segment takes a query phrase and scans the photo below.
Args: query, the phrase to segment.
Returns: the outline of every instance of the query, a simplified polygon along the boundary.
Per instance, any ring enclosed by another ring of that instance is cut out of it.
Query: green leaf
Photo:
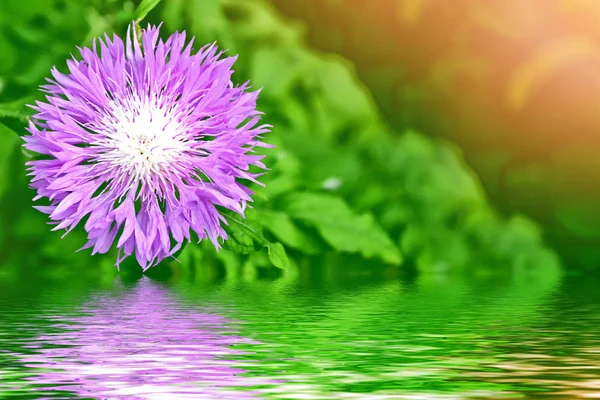
[[[223,213],[226,217],[229,224],[227,228],[229,238],[223,244],[223,248],[227,249],[239,254],[249,254],[255,252],[264,247],[267,247],[269,259],[276,268],[288,269],[291,265],[284,248],[280,243],[272,243],[263,236],[260,224],[256,221],[248,218],[243,220],[240,216],[228,211]]]
[[[286,54],[276,49],[268,48],[263,48],[254,52],[250,68],[251,72],[251,79],[253,86],[265,88],[265,96],[280,98],[286,95],[289,91],[294,81],[298,75],[298,64],[293,57],[286,57]]]
[[[183,13],[190,22],[190,26],[196,36],[200,39],[207,42],[214,41],[216,38],[222,47],[232,50],[232,45],[236,44],[225,39],[229,36],[229,30],[223,12],[223,4],[219,1],[193,0],[187,2],[183,9]]]
[[[136,10],[135,12],[134,19],[138,22],[144,19],[149,12],[153,9],[159,4],[161,0],[143,0]]]
[[[286,210],[291,217],[302,221],[317,228],[325,240],[336,250],[353,253],[359,253],[368,258],[378,257],[384,261],[393,264],[400,264],[402,259],[399,250],[385,232],[376,222],[372,214],[357,215],[350,209],[343,199],[332,195],[312,193],[298,193],[287,196]]]
[[[12,119],[16,119],[21,122],[25,122],[28,120],[29,116],[23,108],[21,101],[16,102],[8,103],[0,103],[0,120],[8,118]]]
[[[11,156],[16,148],[17,148],[20,141],[18,134],[0,122],[0,196],[3,194],[12,180],[10,176],[11,172],[10,171],[9,164],[13,158]]]
[[[289,259],[282,244],[278,242],[276,243],[269,243],[267,246],[269,259],[274,266],[281,269],[286,270],[291,269],[291,264]]]
[[[4,152],[5,151],[11,149],[7,146],[8,142],[12,143],[16,143],[18,141],[19,137],[18,133],[1,122],[0,123],[0,143],[1,145],[0,150]],[[7,157],[0,157],[0,158],[4,159]]]
[[[260,210],[258,213],[258,219],[265,229],[269,231],[278,239],[289,246],[309,254],[316,254],[319,250],[318,244],[308,235],[295,225],[291,218],[286,214],[282,212],[267,210]]]
[[[17,51],[14,44],[3,35],[0,38],[0,54],[2,54],[2,63],[0,63],[0,74],[5,74],[10,72],[16,63],[18,55]]]
[[[162,15],[161,16],[164,21],[167,28],[171,31],[175,30],[183,25],[184,0],[171,0],[164,4]]]
[[[21,113],[17,111],[7,109],[2,107],[1,103],[0,106],[0,119],[11,118],[17,119],[23,121],[23,122],[27,120],[28,116]]]
[[[236,253],[241,254],[248,254],[254,252],[267,245],[268,243],[264,238],[260,230],[260,226],[255,221],[247,220],[242,220],[240,216],[236,216],[232,213],[225,213],[225,214],[230,225],[226,229],[228,233],[228,239],[224,242],[223,247]]]

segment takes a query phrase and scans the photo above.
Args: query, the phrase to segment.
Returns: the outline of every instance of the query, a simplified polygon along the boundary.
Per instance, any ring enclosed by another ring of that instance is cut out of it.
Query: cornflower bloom
[[[256,182],[260,174],[249,172],[252,165],[265,169],[261,155],[254,154],[255,147],[271,147],[261,141],[261,135],[269,131],[269,125],[258,125],[261,113],[256,110],[257,91],[249,91],[248,83],[236,87],[231,80],[236,57],[223,58],[215,45],[206,45],[193,55],[192,47],[193,39],[186,44],[186,33],[175,33],[165,41],[159,38],[159,27],[148,25],[139,41],[134,27],[129,27],[125,44],[117,35],[94,41],[92,48],[80,48],[81,60],[67,60],[68,74],[63,74],[53,67],[51,80],[40,89],[47,93],[46,102],[37,102],[32,107],[36,112],[29,124],[24,147],[42,156],[27,163],[32,186],[38,192],[34,200],[47,198],[50,204],[35,207],[48,215],[57,230],[65,229],[67,233],[82,223],[89,239],[83,248],[93,248],[92,254],[108,252],[116,240],[117,268],[124,258],[134,254],[140,266],[145,270],[177,252],[185,241],[190,241],[194,232],[199,240],[207,238],[218,248],[227,235],[222,226],[226,221],[219,208],[232,210],[242,216],[253,192],[244,185],[244,181]]]

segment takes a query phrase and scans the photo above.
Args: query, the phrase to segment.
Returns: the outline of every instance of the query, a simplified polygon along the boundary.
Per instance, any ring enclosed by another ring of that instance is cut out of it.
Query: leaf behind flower
[[[268,240],[263,236],[261,225],[256,221],[248,218],[243,220],[239,215],[230,212],[222,212],[226,217],[229,224],[226,229],[228,232],[229,238],[224,242],[223,247],[236,253],[241,254],[249,254],[258,250],[261,248],[266,247],[268,251],[268,256],[273,266],[284,270],[291,269],[291,263],[282,244],[277,242],[273,243]]]
[[[159,4],[161,0],[143,0],[140,4],[136,10],[134,15],[135,21],[139,22],[145,18],[147,14]]]
[[[397,265],[401,264],[402,258],[400,252],[384,230],[379,226],[371,214],[356,215],[342,198],[332,195],[306,192],[292,194],[286,198],[286,210],[291,217],[315,227],[326,241],[336,250],[351,253],[359,253],[368,258],[377,257],[386,262]]]

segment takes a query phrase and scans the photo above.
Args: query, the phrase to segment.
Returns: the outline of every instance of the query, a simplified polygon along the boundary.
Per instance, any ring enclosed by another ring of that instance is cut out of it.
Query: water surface
[[[162,283],[146,277],[128,282],[118,277],[110,282],[87,279],[57,285],[33,280],[0,281],[0,398],[178,399],[277,398],[409,399],[600,398],[600,296],[594,279],[568,279],[548,273],[477,277],[427,275],[412,279],[336,278],[253,280],[222,279],[209,283],[181,278]]]

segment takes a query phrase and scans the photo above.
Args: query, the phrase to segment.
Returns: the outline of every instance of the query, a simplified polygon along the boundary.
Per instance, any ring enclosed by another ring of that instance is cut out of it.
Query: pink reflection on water
[[[168,289],[143,279],[134,288],[123,290],[121,294],[105,293],[97,295],[78,310],[83,314],[74,317],[58,316],[51,318],[57,322],[52,326],[60,332],[39,336],[28,348],[35,349],[35,354],[20,357],[28,368],[44,368],[43,372],[29,378],[39,391],[67,390],[83,397],[131,399],[200,398],[241,399],[254,397],[258,392],[238,388],[267,382],[243,376],[244,372],[235,362],[223,358],[244,354],[230,346],[253,343],[250,339],[233,335],[227,330],[228,319],[209,313],[199,313],[197,309],[187,308],[171,296]]]

